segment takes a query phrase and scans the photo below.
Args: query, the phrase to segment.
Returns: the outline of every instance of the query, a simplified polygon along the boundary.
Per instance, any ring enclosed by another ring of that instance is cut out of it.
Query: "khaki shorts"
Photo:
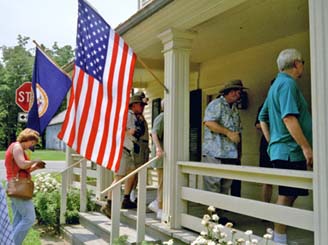
[[[149,147],[147,142],[144,142],[140,141],[142,142],[137,142],[138,146],[139,144],[140,149],[138,154],[134,153],[134,160],[136,167],[138,167],[145,163],[149,161],[149,154],[150,152]]]
[[[135,169],[135,166],[131,153],[126,150],[128,149],[123,149],[122,157],[121,158],[120,163],[120,167],[118,171],[118,172],[115,173],[115,175],[120,176],[124,176],[128,174],[130,172]]]

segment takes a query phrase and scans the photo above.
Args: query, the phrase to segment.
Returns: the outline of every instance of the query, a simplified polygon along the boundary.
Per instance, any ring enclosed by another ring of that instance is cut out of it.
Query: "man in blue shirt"
[[[269,143],[268,152],[271,160],[275,168],[279,168],[301,170],[306,170],[308,166],[312,167],[313,160],[312,147],[312,122],[307,103],[305,99],[297,85],[296,80],[302,76],[304,69],[304,62],[300,53],[295,49],[287,49],[280,52],[277,61],[279,72],[274,83],[271,87],[262,109],[259,115],[259,119],[263,133]],[[277,204],[281,205],[292,206],[298,196],[303,196],[308,195],[308,190],[289,187],[279,186],[279,192]],[[282,224],[275,224],[274,241],[279,242],[283,244],[287,244],[286,226]]]
[[[204,138],[202,150],[202,161],[210,163],[235,164],[240,164],[240,154],[239,149],[241,129],[240,116],[237,108],[236,103],[240,98],[241,93],[244,88],[241,80],[235,80],[227,83],[220,91],[220,96],[214,100],[210,102],[205,111],[204,121]],[[233,180],[209,176],[204,176],[204,189],[210,191],[226,194],[228,194]]]

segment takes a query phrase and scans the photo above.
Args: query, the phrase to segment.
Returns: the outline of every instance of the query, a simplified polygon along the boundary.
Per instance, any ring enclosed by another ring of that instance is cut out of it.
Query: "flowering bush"
[[[42,173],[44,174],[39,174],[35,175],[34,188],[34,194],[38,193],[39,192],[47,192],[49,193],[59,189],[60,188],[60,184],[55,178],[51,177],[51,174],[49,173],[46,174]]]
[[[198,237],[190,244],[195,245],[255,245],[259,244],[258,240],[252,237],[253,233],[251,230],[247,230],[244,235],[249,239],[240,238],[236,238],[237,230],[233,229],[233,224],[229,222],[224,226],[218,223],[219,217],[215,212],[215,208],[211,205],[208,209],[209,214],[205,214],[201,222],[206,229],[206,231],[202,231]],[[266,245],[267,245],[272,236],[271,234],[265,234],[264,237]],[[224,231],[228,230],[225,228],[230,228],[231,232],[230,236]]]
[[[60,189],[61,184],[50,174],[43,174],[36,174],[34,182],[35,186],[34,193],[35,195],[33,199],[35,206],[36,214],[39,225],[40,224],[47,226],[50,230],[54,230],[55,232],[59,232],[60,225],[59,221],[60,211],[60,202],[61,198]],[[76,189],[70,189],[67,195],[67,209],[65,215],[67,224],[75,224],[79,223],[80,197],[80,191]],[[90,211],[94,210],[94,204],[91,200],[91,192],[87,191],[87,210]]]

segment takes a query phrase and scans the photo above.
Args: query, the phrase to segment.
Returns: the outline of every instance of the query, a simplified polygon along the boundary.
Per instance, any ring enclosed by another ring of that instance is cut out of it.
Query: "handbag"
[[[16,177],[8,181],[7,188],[6,192],[9,197],[12,197],[24,199],[31,199],[33,196],[34,186],[34,182],[29,178],[19,178],[19,175],[20,171],[26,171],[22,169],[20,169],[17,174]],[[11,162],[12,164],[12,169],[14,172],[14,165],[13,158]]]
[[[16,177],[11,179],[12,180],[8,181],[7,190],[7,195],[11,197],[19,198],[24,199],[30,199],[33,197],[34,185],[33,181],[31,179],[25,178],[19,178],[19,172]]]

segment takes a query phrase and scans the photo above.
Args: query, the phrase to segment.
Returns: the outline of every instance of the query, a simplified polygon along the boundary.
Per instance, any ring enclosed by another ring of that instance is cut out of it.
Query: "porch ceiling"
[[[308,19],[308,0],[302,0],[220,0],[175,0],[167,5],[126,32],[123,36],[126,41],[132,46],[137,54],[145,59],[158,60],[163,60],[162,45],[157,35],[169,28],[175,28],[181,30],[196,32],[197,34],[193,42],[191,54],[191,63],[201,63],[212,58],[225,55],[289,35],[308,30],[309,26]],[[162,62],[154,62],[159,66],[154,69],[162,67]]]

